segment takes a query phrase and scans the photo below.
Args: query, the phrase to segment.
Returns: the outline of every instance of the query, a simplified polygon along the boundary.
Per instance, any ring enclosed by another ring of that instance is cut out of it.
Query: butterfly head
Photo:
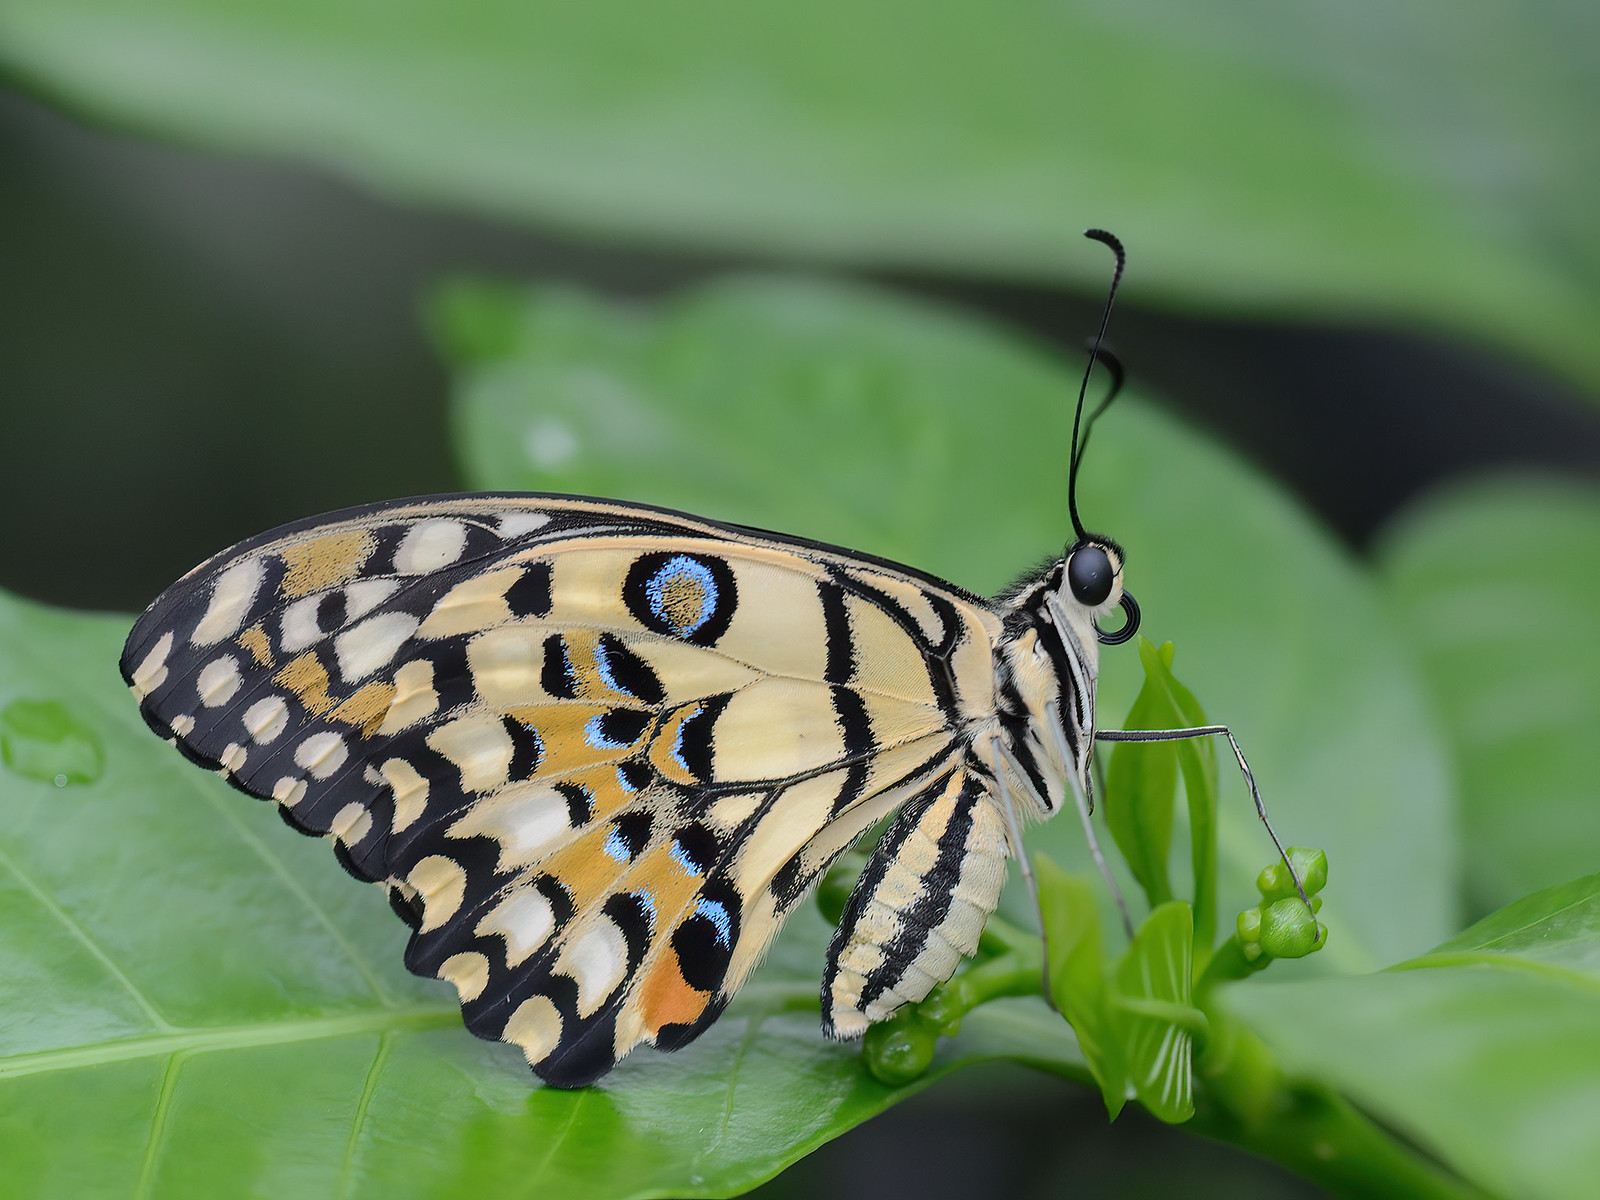
[[[1138,607],[1123,585],[1123,551],[1112,539],[1090,533],[1076,541],[1061,557],[1002,597],[1006,632],[997,649],[996,666],[1003,730],[1013,758],[1028,778],[1020,781],[1038,816],[1049,816],[1070,800],[1073,782],[1090,794],[1090,766],[1095,726],[1094,703],[1099,644],[1117,644],[1131,638],[1138,625]],[[1100,623],[1120,607],[1126,615],[1121,627],[1107,632]]]

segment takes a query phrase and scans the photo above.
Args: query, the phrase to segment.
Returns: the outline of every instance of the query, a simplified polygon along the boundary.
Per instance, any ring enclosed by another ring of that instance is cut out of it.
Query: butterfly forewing
[[[965,724],[995,709],[990,658],[999,620],[975,598],[930,578],[848,552],[638,506],[551,496],[479,496],[394,502],[294,525],[242,544],[202,565],[162,596],[133,628],[121,666],[150,725],[248,793],[276,801],[296,829],[330,837],[350,872],[388,887],[397,911],[414,926],[407,967],[455,983],[474,1033],[519,1044],[543,1078],[568,1085],[594,1080],[640,1040],[673,1049],[700,1033],[746,978],[786,916],[832,859],[875,822],[959,768]]]

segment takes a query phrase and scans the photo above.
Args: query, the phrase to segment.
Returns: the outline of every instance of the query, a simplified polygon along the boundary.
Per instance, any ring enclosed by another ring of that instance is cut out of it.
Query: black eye
[[[1098,606],[1108,598],[1113,586],[1114,572],[1111,560],[1106,551],[1097,545],[1083,545],[1073,552],[1068,561],[1066,571],[1068,583],[1072,593],[1079,602],[1090,607]]]

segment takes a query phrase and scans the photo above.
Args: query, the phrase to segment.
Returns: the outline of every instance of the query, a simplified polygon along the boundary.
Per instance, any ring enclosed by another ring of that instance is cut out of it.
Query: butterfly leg
[[[1298,875],[1272,825],[1252,772],[1235,737],[1226,725],[1209,725],[1189,728],[1161,730],[1098,730],[1095,734],[1096,740],[1111,742],[1145,742],[1172,741],[1211,736],[1221,736],[1226,738],[1243,775],[1258,816],[1267,832],[1307,908],[1311,907],[1310,900]]]
[[[1065,774],[1072,791],[1088,847],[1099,871],[1114,899],[1126,934],[1131,939],[1134,935],[1134,928],[1126,901],[1111,871],[1092,826],[1092,806],[1076,774],[1070,770]],[[1061,761],[1068,763],[1076,761],[1066,744],[1063,727],[1058,720],[1044,723],[1056,744],[1056,751]]]

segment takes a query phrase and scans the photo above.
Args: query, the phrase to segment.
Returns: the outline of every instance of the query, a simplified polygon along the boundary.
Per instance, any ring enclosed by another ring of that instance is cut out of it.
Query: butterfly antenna
[[[1069,513],[1077,539],[1087,536],[1079,515],[1076,502],[1076,481],[1081,454],[1079,429],[1083,427],[1083,412],[1091,376],[1096,362],[1102,359],[1102,344],[1115,298],[1125,269],[1126,257],[1122,244],[1116,236],[1104,230],[1094,228],[1085,231],[1084,237],[1103,243],[1113,251],[1116,261],[1113,277],[1081,384],[1075,410],[1069,466]],[[1109,401],[1109,397],[1096,412],[1096,417]],[[1115,395],[1119,382],[1110,394]]]
[[[1076,450],[1072,467],[1075,473],[1084,455],[1096,422],[1120,394],[1126,378],[1125,370],[1119,357],[1107,347],[1086,343],[1086,347],[1092,356],[1096,357],[1111,376],[1110,384],[1105,396],[1084,423],[1082,435]]]

